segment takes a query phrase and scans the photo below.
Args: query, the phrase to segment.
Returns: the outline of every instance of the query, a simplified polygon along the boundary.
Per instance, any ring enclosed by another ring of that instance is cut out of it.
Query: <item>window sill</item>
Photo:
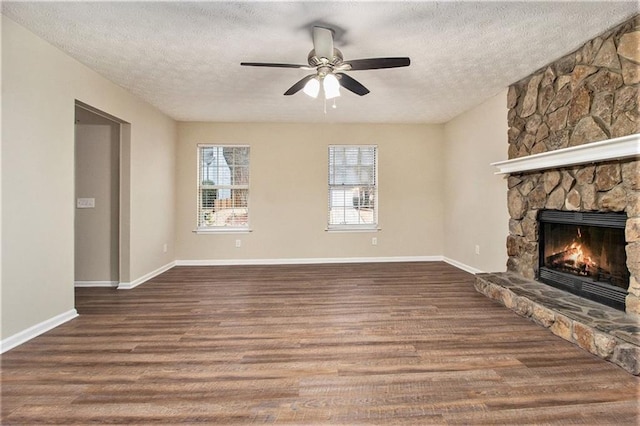
[[[377,227],[373,228],[365,228],[349,227],[346,227],[342,228],[326,228],[325,231],[331,233],[358,233],[377,232],[381,231],[381,228]]]
[[[254,231],[248,228],[225,228],[221,229],[199,228],[201,229],[196,229],[191,232],[198,234],[230,234],[249,233]]]

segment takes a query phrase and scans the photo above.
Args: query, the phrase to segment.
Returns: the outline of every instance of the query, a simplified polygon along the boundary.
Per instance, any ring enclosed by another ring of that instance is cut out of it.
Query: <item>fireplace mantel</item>
[[[640,156],[640,134],[630,135],[552,151],[537,154],[498,162],[490,163],[499,170],[494,174],[507,174],[548,169],[627,158]]]

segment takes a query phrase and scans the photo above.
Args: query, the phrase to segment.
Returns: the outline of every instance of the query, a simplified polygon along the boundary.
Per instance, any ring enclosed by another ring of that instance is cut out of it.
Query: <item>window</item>
[[[217,230],[248,230],[249,158],[249,146],[232,146],[198,145],[198,211],[197,223],[198,231]]]
[[[329,214],[328,221],[329,229],[377,229],[377,146],[331,145],[329,150],[329,182],[328,205]]]

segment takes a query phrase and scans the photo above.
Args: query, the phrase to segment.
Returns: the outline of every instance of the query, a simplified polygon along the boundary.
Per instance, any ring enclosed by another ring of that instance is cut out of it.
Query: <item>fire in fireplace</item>
[[[624,230],[626,221],[626,215],[618,213],[569,212],[546,210],[541,212],[539,217],[540,227],[540,260],[538,279],[555,287],[567,290],[575,294],[619,309],[624,310],[630,275],[626,263],[625,240]]]

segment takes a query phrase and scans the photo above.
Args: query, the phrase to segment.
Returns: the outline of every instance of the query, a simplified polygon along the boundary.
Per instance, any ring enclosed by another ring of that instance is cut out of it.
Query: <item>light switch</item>
[[[77,201],[77,208],[95,208],[95,198],[78,198]]]

